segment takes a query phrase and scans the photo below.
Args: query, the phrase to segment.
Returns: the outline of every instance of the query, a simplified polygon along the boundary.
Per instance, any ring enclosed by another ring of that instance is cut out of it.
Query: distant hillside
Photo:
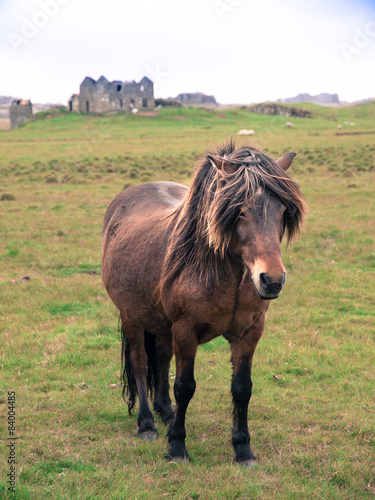
[[[61,104],[51,103],[42,104],[38,103],[34,104],[35,103],[32,104],[33,108],[33,114],[35,114],[42,111],[46,111],[53,108],[59,108],[64,107],[65,109],[65,105]]]
[[[10,96],[0,96],[0,106],[6,105],[10,105],[10,104],[14,99],[18,99]]]
[[[351,105],[355,105],[355,106],[363,104],[367,104],[368,103],[373,102],[375,101],[375,97],[371,97],[373,98],[369,98],[362,100],[356,101],[352,103],[351,104]]]
[[[9,130],[11,127],[9,108],[12,101],[20,99],[10,96],[0,96],[0,130]],[[32,103],[32,108],[33,116],[40,112],[49,110],[49,109],[65,107],[64,105],[58,104],[47,103],[47,104]]]
[[[338,94],[323,93],[313,96],[307,93],[304,93],[296,95],[298,96],[282,99],[277,100],[278,103],[287,104],[293,103],[310,102],[317,104],[326,105],[339,105],[341,104],[339,99]]]
[[[4,97],[0,96],[0,118],[1,122],[0,126],[0,130],[7,129],[10,127],[9,114],[9,108],[10,102],[14,99],[11,97]]]
[[[5,114],[8,118],[9,114],[9,113],[8,109],[12,101],[20,98],[9,96],[0,96],[0,112],[1,116],[5,117]],[[45,111],[49,109],[62,106],[61,104],[51,103],[42,104],[38,103],[32,103],[33,110],[33,114],[35,114],[41,111]]]
[[[7,105],[1,105],[0,103],[0,118],[9,118],[9,106]]]

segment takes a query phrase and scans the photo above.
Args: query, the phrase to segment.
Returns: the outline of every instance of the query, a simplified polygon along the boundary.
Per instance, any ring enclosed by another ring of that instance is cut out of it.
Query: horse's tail
[[[128,406],[129,415],[135,404],[137,393],[137,388],[134,369],[130,355],[131,349],[129,341],[124,330],[123,325],[121,325],[121,339],[122,343],[121,356],[121,375],[123,383],[123,388],[122,395]],[[147,389],[152,399],[154,393],[156,381],[157,364],[156,341],[155,336],[146,331],[144,333],[144,343],[147,356]],[[127,396],[125,400],[125,392]]]

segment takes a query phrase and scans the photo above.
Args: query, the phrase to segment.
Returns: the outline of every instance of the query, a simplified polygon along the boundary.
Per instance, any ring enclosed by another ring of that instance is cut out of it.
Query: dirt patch
[[[187,119],[187,116],[172,116],[169,118],[173,119],[178,120],[183,120]]]
[[[0,118],[0,131],[3,130],[10,130],[10,120],[8,119],[4,119]]]
[[[158,116],[158,112],[156,111],[144,111],[146,112],[141,112],[137,113],[138,116],[147,117],[156,117]]]

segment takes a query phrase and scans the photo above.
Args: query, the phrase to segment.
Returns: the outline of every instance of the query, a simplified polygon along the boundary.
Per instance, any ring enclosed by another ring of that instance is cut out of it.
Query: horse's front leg
[[[264,326],[264,318],[242,335],[240,339],[234,338],[230,340],[231,354],[231,359],[233,367],[233,372],[231,388],[234,408],[234,421],[232,439],[235,452],[235,460],[245,466],[250,466],[256,464],[256,457],[252,452],[250,446],[250,435],[248,429],[248,407],[252,391],[251,368],[253,355],[257,344],[261,336]]]
[[[171,460],[189,461],[190,458],[185,446],[186,431],[185,428],[185,418],[188,405],[195,392],[196,384],[194,377],[194,365],[197,348],[197,340],[191,328],[186,323],[177,323],[172,326],[174,351],[176,363],[176,377],[174,387],[174,393],[177,407],[175,413],[174,418],[170,426],[168,434],[169,450],[166,457]]]

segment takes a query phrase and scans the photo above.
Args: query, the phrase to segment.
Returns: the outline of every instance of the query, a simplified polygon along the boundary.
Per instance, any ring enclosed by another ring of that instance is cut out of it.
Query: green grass
[[[215,111],[200,109],[165,109],[153,118],[125,115],[89,117],[64,113],[50,119],[47,115],[9,132],[0,132],[0,313],[0,415],[2,471],[7,472],[7,389],[16,389],[17,467],[16,494],[7,493],[5,473],[0,476],[0,498],[31,499],[256,499],[366,499],[375,496],[374,356],[375,298],[374,196],[375,160],[375,103],[341,109],[305,105],[314,114],[312,119],[293,119],[294,128],[285,128],[287,118],[256,115],[242,109]],[[240,128],[252,128],[257,132],[251,142],[276,157],[287,151],[299,152],[291,171],[300,184],[309,205],[309,218],[298,242],[283,251],[283,261],[288,271],[287,285],[281,297],[271,305],[263,338],[258,345],[253,364],[253,393],[249,414],[252,447],[260,463],[249,471],[234,464],[231,441],[230,353],[225,339],[219,338],[199,348],[196,369],[197,389],[187,413],[187,446],[193,460],[191,464],[168,463],[164,458],[167,447],[165,426],[156,418],[160,438],[154,443],[137,440],[136,416],[130,417],[121,396],[118,316],[101,283],[100,233],[104,213],[112,198],[126,186],[154,180],[169,180],[188,183],[198,156],[211,146],[235,135]]]

